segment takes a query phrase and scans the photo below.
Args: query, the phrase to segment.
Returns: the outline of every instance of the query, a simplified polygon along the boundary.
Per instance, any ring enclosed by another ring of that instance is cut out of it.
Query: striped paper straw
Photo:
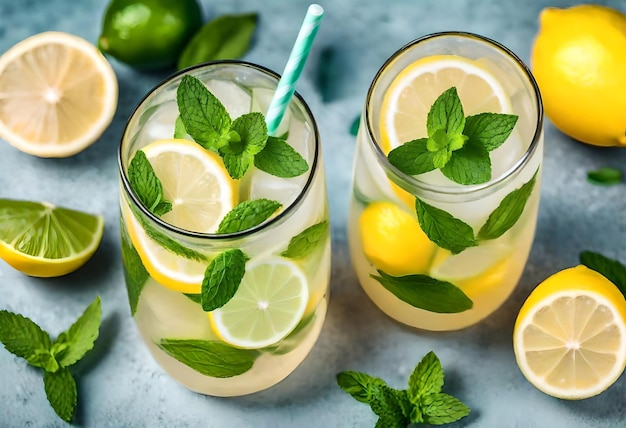
[[[274,135],[279,126],[287,107],[294,92],[297,81],[303,69],[324,13],[323,8],[317,4],[311,4],[308,9],[298,35],[291,52],[281,78],[278,83],[266,115],[266,122],[269,135]]]

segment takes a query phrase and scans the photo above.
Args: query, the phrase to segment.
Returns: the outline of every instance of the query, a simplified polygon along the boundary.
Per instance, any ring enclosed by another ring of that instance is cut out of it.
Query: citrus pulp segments
[[[285,337],[298,325],[304,314],[308,304],[309,294],[306,276],[295,263],[281,257],[270,257],[251,261],[246,264],[246,271],[234,297],[222,307],[209,313],[209,317],[215,331],[223,341],[240,348],[257,349],[273,345]]]
[[[615,287],[618,295],[607,295],[602,291],[597,292],[592,289],[584,289],[560,290],[532,302],[526,312],[523,307],[515,326],[514,341],[515,353],[520,370],[533,385],[548,395],[566,399],[582,399],[597,395],[613,384],[622,373],[626,364],[626,304]]]
[[[78,153],[97,140],[111,122],[117,107],[118,91],[117,79],[112,67],[96,47],[80,37],[60,32],[45,32],[30,37],[15,45],[0,57],[0,136],[21,151],[41,157],[66,157]]]
[[[130,239],[141,259],[142,263],[152,278],[160,284],[175,291],[192,294],[199,294],[208,262],[195,261],[175,254],[166,249],[148,236],[126,203],[122,198],[123,216]]]
[[[53,277],[65,275],[79,268],[95,253],[102,239],[104,224],[103,217],[64,208],[56,207],[48,203],[8,200],[0,200],[0,257],[12,267],[30,276],[43,277]]]
[[[237,196],[236,184],[230,177],[224,167],[221,159],[214,153],[206,150],[194,142],[182,139],[172,139],[170,140],[160,140],[152,143],[142,149],[152,166],[156,175],[161,182],[165,198],[172,203],[172,210],[162,216],[163,220],[173,225],[187,230],[204,233],[214,233],[225,215],[233,209]]]

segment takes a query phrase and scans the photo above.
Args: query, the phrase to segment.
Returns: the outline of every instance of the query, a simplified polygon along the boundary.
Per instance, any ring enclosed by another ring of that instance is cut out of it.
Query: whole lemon
[[[626,15],[614,9],[598,5],[579,5],[567,9],[547,8],[540,13],[540,28],[534,42],[531,55],[531,67],[540,89],[544,103],[545,113],[557,128],[574,139],[597,146],[626,146]]]
[[[105,53],[128,65],[140,69],[156,69],[174,66],[186,44],[202,25],[202,12],[198,0],[111,0],[106,10],[103,22],[101,34],[98,40],[98,47]]]

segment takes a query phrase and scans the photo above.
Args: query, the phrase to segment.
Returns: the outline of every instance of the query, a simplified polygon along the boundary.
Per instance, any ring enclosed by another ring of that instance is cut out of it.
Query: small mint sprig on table
[[[468,415],[471,411],[467,406],[453,396],[441,392],[444,384],[444,373],[438,357],[431,351],[423,357],[410,376],[408,382],[408,389],[400,390],[392,388],[383,380],[361,372],[347,371],[342,372],[337,375],[337,382],[340,387],[358,401],[370,405],[371,409],[379,418],[375,427],[396,428],[405,428],[412,424],[420,424],[441,425],[454,422]]]
[[[287,178],[299,176],[308,170],[308,163],[285,141],[277,137],[268,136],[268,131],[263,114],[256,112],[246,113],[233,121],[224,106],[199,79],[185,74],[182,79],[177,91],[177,100],[181,121],[187,134],[197,143],[206,149],[216,152],[222,157],[225,167],[233,179],[241,179],[253,164],[259,169],[276,176]]]
[[[0,340],[8,351],[19,357],[26,359],[29,364],[44,370],[44,388],[49,402],[59,417],[68,422],[72,421],[77,403],[77,390],[76,383],[68,368],[83,358],[85,354],[93,348],[95,342],[98,337],[101,317],[101,309],[100,298],[97,297],[70,328],[59,335],[56,341],[51,340],[49,334],[27,317],[4,310],[0,310]]]

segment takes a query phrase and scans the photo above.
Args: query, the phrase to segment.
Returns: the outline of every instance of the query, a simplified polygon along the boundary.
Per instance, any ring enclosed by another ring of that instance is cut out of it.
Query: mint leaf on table
[[[454,217],[445,211],[425,203],[417,197],[415,205],[418,220],[421,228],[432,242],[436,243],[439,247],[447,249],[453,254],[457,254],[469,247],[478,245],[474,235],[473,228],[461,220]]]
[[[240,232],[254,227],[264,222],[283,205],[279,202],[263,198],[257,199],[246,200],[240,203],[223,217],[218,227],[217,233],[220,234]]]
[[[180,55],[177,65],[178,70],[208,61],[241,58],[248,50],[257,25],[258,17],[256,13],[236,15],[223,15],[208,22],[194,35]]]
[[[388,157],[389,162],[405,174],[410,175],[419,175],[436,169],[434,159],[435,153],[428,150],[427,146],[428,138],[419,139],[407,142],[397,147],[389,152]]]
[[[245,272],[245,264],[247,259],[244,253],[238,249],[231,249],[218,254],[211,262],[206,270],[202,284],[201,291],[201,295],[202,307],[204,311],[209,312],[219,308],[226,304],[235,294],[238,289]]]
[[[467,144],[459,150],[452,152],[449,161],[440,170],[446,177],[455,182],[467,185],[485,183],[491,179],[491,162],[489,152],[481,146],[471,144]]]
[[[622,182],[623,173],[618,169],[606,167],[603,167],[598,169],[587,173],[587,178],[590,183],[600,185],[611,185],[618,184]]]
[[[122,226],[121,248],[122,258],[124,266],[124,274],[130,308],[131,316],[135,315],[139,298],[145,284],[149,276],[138,253],[132,244],[123,226]]]
[[[242,374],[249,370],[253,365],[255,360],[259,355],[258,351],[235,348],[218,341],[189,340],[179,339],[161,339],[157,346],[172,357],[196,371],[206,376],[218,378],[228,378]]]
[[[291,239],[286,250],[280,254],[284,257],[295,259],[305,257],[311,253],[322,243],[323,243],[329,228],[328,221],[324,220],[324,221],[311,226],[292,238]]]
[[[185,126],[180,116],[180,115],[176,117],[175,126],[173,138],[178,139],[183,139],[186,137],[187,133]]]
[[[510,135],[518,119],[516,115],[489,113],[481,113],[466,118],[465,126],[463,132],[468,138],[467,144],[479,146],[488,151],[494,150],[502,145]]]
[[[523,212],[527,202],[534,188],[538,171],[538,168],[531,179],[519,188],[511,192],[503,198],[499,205],[489,216],[487,220],[478,233],[478,238],[484,240],[495,239],[501,236],[512,227],[513,227],[520,217]]]
[[[216,151],[223,146],[228,143],[230,130],[232,121],[226,109],[219,99],[211,93],[201,80],[185,74],[182,79],[177,90],[177,101],[180,117],[188,134],[192,137],[194,141],[206,149]]]
[[[259,169],[272,175],[283,178],[290,178],[298,176],[308,171],[309,166],[306,160],[291,146],[283,139],[275,137],[269,136],[265,146],[262,151],[257,154],[254,159],[254,165]]]
[[[71,421],[73,417],[77,403],[77,396],[78,396],[76,383],[73,377],[67,368],[62,368],[54,373],[45,371],[43,376],[44,386],[47,398],[57,415],[67,422]]]
[[[98,296],[85,310],[75,323],[66,331],[60,334],[52,347],[52,352],[61,367],[66,367],[71,365],[82,359],[85,354],[92,349],[99,334],[99,329],[101,317],[101,303]]]
[[[133,157],[128,168],[128,177],[131,188],[146,208],[155,215],[160,216],[172,210],[172,204],[165,199],[161,182],[156,175],[150,163],[145,154],[142,150],[138,150]]]
[[[60,334],[57,340],[53,344],[47,333],[31,320],[21,315],[4,310],[0,311],[0,340],[8,351],[27,360],[29,364],[44,369],[44,386],[48,400],[55,411],[63,420],[70,422],[73,417],[77,401],[77,393],[75,381],[67,367],[77,362],[92,348],[98,336],[101,316],[100,298],[96,297],[74,324],[66,331]]]
[[[360,114],[356,116],[356,117],[352,122],[350,128],[350,135],[355,136],[357,136],[360,125],[361,118],[361,114]]]
[[[399,299],[409,304],[414,307],[437,313],[456,313],[471,309],[473,305],[473,303],[460,288],[449,282],[441,281],[426,275],[419,274],[415,274],[398,277],[390,275],[378,269],[379,276],[371,275],[372,278],[376,280]]]
[[[588,251],[584,251],[579,254],[580,263],[604,276],[618,288],[626,298],[626,267],[618,261],[607,257],[599,253]]]
[[[337,382],[340,388],[362,403],[369,404],[372,410],[379,418],[375,427],[394,428],[406,428],[411,423],[416,424],[423,423],[439,425],[453,422],[466,416],[470,413],[470,409],[457,399],[442,392],[444,374],[439,359],[431,350],[422,360],[414,370],[409,379],[409,389],[395,389],[387,385],[384,380],[363,373],[350,371],[340,372],[337,376]]]

